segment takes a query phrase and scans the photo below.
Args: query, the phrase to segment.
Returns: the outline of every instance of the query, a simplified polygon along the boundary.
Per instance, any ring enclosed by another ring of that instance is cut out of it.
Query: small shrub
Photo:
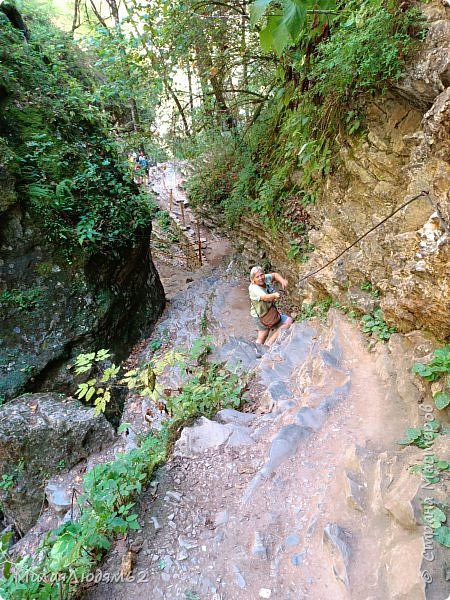
[[[450,471],[450,466],[448,462],[440,459],[432,455],[427,455],[426,461],[417,465],[413,465],[409,470],[413,473],[420,473],[424,480],[425,480],[432,484],[437,483],[441,480],[441,475]]]
[[[404,439],[398,441],[397,443],[401,445],[414,445],[422,449],[428,448],[433,445],[434,441],[439,435],[441,428],[440,422],[435,419],[435,420],[428,422],[428,425],[426,429],[422,427],[410,427],[406,430]]]
[[[445,346],[434,351],[431,361],[427,364],[421,363],[415,363],[412,368],[412,372],[431,382],[439,380],[442,384],[444,389],[434,394],[433,398],[437,409],[442,410],[450,405],[450,346]]]
[[[385,321],[382,312],[380,308],[374,310],[373,315],[364,315],[361,320],[363,332],[368,333],[382,341],[388,341],[392,333],[396,333],[396,328],[391,326],[390,328]]]

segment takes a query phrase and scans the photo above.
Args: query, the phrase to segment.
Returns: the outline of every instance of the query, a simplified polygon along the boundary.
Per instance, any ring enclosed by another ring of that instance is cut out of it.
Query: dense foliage
[[[0,141],[2,152],[2,167],[15,176],[17,194],[35,221],[42,222],[45,238],[65,250],[67,255],[80,245],[86,251],[110,248],[114,245],[128,244],[139,231],[148,226],[151,216],[151,207],[130,180],[110,133],[111,123],[96,89],[97,84],[90,74],[86,59],[67,36],[33,13],[25,15],[32,36],[27,43],[22,32],[4,18],[0,22]]]
[[[389,0],[367,0],[362,3],[350,2],[328,14],[313,14],[303,11],[289,22],[289,32],[278,24],[270,34],[275,37],[284,31],[283,40],[261,45],[268,50],[274,48],[280,56],[270,106],[265,106],[252,126],[223,144],[209,150],[197,164],[197,172],[190,184],[191,198],[198,207],[208,204],[225,214],[231,227],[241,215],[251,212],[272,230],[283,229],[291,233],[295,258],[303,259],[311,248],[307,240],[308,217],[307,207],[321,192],[325,179],[337,163],[337,139],[339,135],[364,135],[364,107],[368,99],[401,77],[408,56],[423,35],[420,15],[416,9],[401,9]],[[261,19],[268,1],[258,0],[251,5],[257,21]],[[284,19],[293,14],[293,5],[299,6],[299,2],[284,2]],[[266,29],[270,26],[272,15],[262,19]],[[217,180],[223,181],[218,192]]]

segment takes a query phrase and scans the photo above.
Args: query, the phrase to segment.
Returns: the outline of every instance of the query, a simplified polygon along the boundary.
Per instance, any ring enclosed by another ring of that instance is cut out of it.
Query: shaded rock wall
[[[439,340],[450,336],[450,87],[450,8],[439,1],[423,6],[429,26],[426,40],[405,78],[385,96],[377,99],[367,107],[367,135],[362,137],[341,137],[338,142],[337,170],[328,178],[321,198],[310,210],[312,229],[310,239],[316,249],[306,265],[294,264],[287,259],[288,240],[281,237],[274,238],[246,216],[241,221],[235,245],[249,266],[264,261],[290,278],[292,299],[298,302],[330,296],[347,305],[353,304],[363,310],[374,303],[370,296],[359,288],[363,282],[368,282],[381,291],[381,306],[388,321],[404,332],[420,329],[430,330]],[[325,264],[409,199],[422,191],[430,193],[402,210],[357,245],[331,266],[304,282],[300,282],[301,277]]]
[[[106,347],[115,352],[115,359],[121,359],[140,336],[147,334],[160,315],[164,305],[164,292],[158,275],[149,255],[150,228],[141,231],[137,242],[106,255],[97,253],[88,258],[82,255],[66,258],[43,239],[42,231],[32,220],[19,200],[11,202],[11,189],[5,188],[6,195],[0,190],[0,207],[8,207],[0,215],[0,291],[2,295],[0,318],[0,396],[11,398],[24,391],[49,390],[67,391],[72,377],[66,368],[69,361],[80,352]]]

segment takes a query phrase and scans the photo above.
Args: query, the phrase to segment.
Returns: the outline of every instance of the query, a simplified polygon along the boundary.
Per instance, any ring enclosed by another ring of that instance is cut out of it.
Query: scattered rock
[[[265,588],[261,588],[259,591],[259,596],[260,598],[269,599],[271,596],[271,589]]]
[[[199,544],[191,542],[185,539],[181,536],[178,537],[178,542],[181,548],[183,548],[187,550],[195,548],[197,548]]]
[[[362,512],[364,509],[365,497],[364,499],[365,490],[364,486],[357,481],[357,474],[347,471],[345,471],[344,475],[345,489],[346,501],[349,506],[354,509]]]
[[[71,508],[72,502],[71,496],[67,493],[64,487],[59,485],[55,483],[49,482],[45,488],[45,493],[49,504],[57,514],[65,513]]]
[[[142,536],[138,536],[130,543],[129,548],[132,552],[136,553],[136,554],[140,552],[143,547],[144,543],[144,539]]]
[[[214,521],[214,527],[219,527],[217,526],[223,525],[227,523],[229,518],[229,515],[227,511],[222,511],[216,514]]]
[[[295,566],[300,566],[304,560],[306,556],[306,551],[303,551],[303,552],[296,554],[294,554],[291,558],[291,563]]]
[[[238,586],[243,590],[246,586],[246,582],[240,571],[240,569],[237,565],[233,565],[233,571],[235,576],[235,580]]]
[[[295,546],[299,544],[300,542],[300,537],[296,534],[291,534],[285,539],[285,543],[286,547],[290,548]]]
[[[178,492],[169,490],[169,491],[166,492],[166,496],[170,497],[179,502],[182,498],[182,494]]]
[[[413,530],[417,528],[420,522],[419,520],[420,508],[415,506],[415,500],[417,492],[420,487],[421,482],[420,478],[413,476],[405,469],[389,489],[384,498],[384,506],[401,525],[406,529]]]
[[[267,559],[267,549],[264,543],[261,533],[257,531],[254,536],[254,543],[252,549],[252,554],[256,557],[265,560]]]
[[[343,582],[346,587],[349,588],[349,582],[347,570],[351,553],[347,538],[345,531],[336,524],[332,523],[328,523],[324,529],[323,540],[324,544],[327,545],[331,553],[333,572],[337,579]]]

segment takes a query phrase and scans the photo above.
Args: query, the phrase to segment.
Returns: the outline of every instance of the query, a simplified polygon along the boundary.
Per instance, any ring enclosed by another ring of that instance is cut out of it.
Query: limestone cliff
[[[432,2],[423,6],[427,21],[428,33],[424,43],[405,77],[383,97],[378,98],[367,106],[367,134],[361,137],[339,137],[338,167],[328,179],[318,203],[309,208],[312,228],[309,240],[316,246],[307,264],[295,267],[286,257],[288,246],[287,239],[272,239],[270,234],[246,218],[241,220],[238,248],[252,264],[265,260],[275,268],[291,274],[292,294],[296,302],[330,296],[343,304],[356,306],[365,311],[373,305],[373,298],[359,287],[366,281],[381,292],[381,306],[387,320],[403,332],[419,329],[430,330],[439,340],[450,336],[450,247],[448,238],[450,223],[450,50],[450,7],[444,2]],[[303,283],[298,283],[301,277],[325,264],[409,199],[423,191],[429,193],[399,212],[329,267]]]

